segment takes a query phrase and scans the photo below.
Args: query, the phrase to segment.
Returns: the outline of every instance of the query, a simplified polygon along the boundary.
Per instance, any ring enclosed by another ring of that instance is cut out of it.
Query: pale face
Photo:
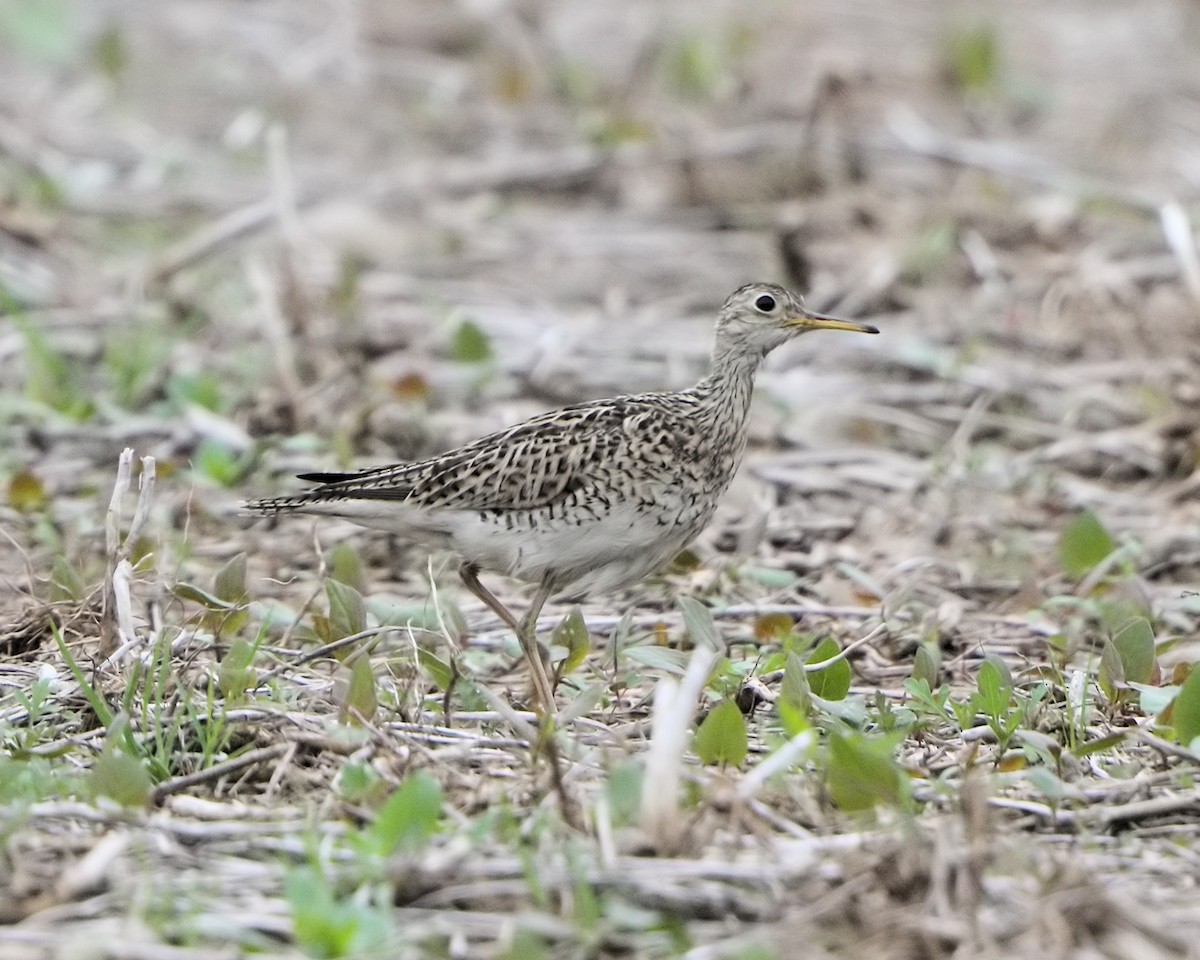
[[[764,354],[800,334],[819,329],[830,329],[877,334],[877,329],[872,326],[816,313],[808,309],[800,298],[779,285],[766,283],[756,283],[741,287],[728,298],[722,308],[717,328],[717,337],[735,349],[747,352]]]

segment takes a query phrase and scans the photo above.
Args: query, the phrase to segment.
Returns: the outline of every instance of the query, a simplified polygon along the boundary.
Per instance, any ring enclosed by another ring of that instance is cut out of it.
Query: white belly
[[[600,517],[584,519],[532,517],[526,522],[507,527],[503,520],[476,513],[460,513],[454,517],[452,540],[454,549],[478,565],[529,582],[554,581],[559,592],[572,594],[603,593],[640,579],[667,564],[707,523],[708,517],[641,510],[635,504],[615,504]]]

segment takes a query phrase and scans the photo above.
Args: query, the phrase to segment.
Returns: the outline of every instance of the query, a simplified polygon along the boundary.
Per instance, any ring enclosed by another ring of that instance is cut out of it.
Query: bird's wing
[[[650,466],[645,456],[656,451],[669,463],[672,451],[661,449],[675,433],[666,424],[673,410],[657,393],[573,405],[526,421],[431,459],[345,474],[320,473],[300,475],[321,485],[286,500],[288,504],[343,500],[393,500],[432,509],[491,510],[532,509],[553,504],[573,492],[591,486],[606,487],[632,478],[628,475]],[[628,455],[635,446],[640,456]]]

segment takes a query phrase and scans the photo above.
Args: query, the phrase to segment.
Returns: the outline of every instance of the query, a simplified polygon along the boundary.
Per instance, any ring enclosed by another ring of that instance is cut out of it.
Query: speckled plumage
[[[501,615],[507,614],[474,577],[479,569],[494,570],[541,586],[532,617],[549,595],[605,592],[636,581],[664,565],[708,524],[742,457],[755,372],[768,352],[800,333],[819,328],[877,332],[873,327],[814,314],[781,286],[752,283],[732,293],[719,313],[711,373],[692,388],[590,401],[552,411],[430,459],[351,473],[301,475],[319,485],[294,496],[250,502],[247,508],[263,515],[295,512],[341,516],[433,546],[453,549],[463,558],[466,583]]]

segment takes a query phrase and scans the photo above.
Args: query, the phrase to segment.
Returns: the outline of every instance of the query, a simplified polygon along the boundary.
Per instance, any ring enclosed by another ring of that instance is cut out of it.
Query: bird
[[[316,485],[293,495],[247,502],[244,507],[253,515],[309,514],[339,517],[436,549],[449,549],[460,558],[459,574],[465,586],[516,634],[532,675],[534,698],[544,712],[554,714],[554,694],[536,632],[538,616],[550,598],[605,594],[637,582],[666,565],[709,524],[742,459],[755,376],[767,354],[799,335],[821,329],[877,334],[875,326],[811,311],[799,296],[774,283],[752,283],[739,287],[726,299],[717,316],[709,373],[693,386],[676,391],[650,392],[581,402],[548,412],[427,459],[349,472],[301,473],[298,478]],[[524,617],[518,619],[479,579],[485,569],[537,586]]]

